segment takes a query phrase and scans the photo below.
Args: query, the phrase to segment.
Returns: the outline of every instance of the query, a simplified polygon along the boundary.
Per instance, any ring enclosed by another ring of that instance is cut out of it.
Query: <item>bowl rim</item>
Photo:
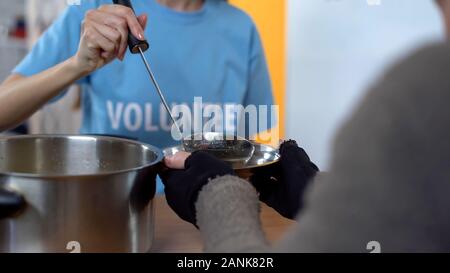
[[[250,159],[255,156],[255,152],[256,153],[258,149],[266,149],[270,150],[271,153],[275,153],[277,155],[277,159],[267,163],[251,166],[234,167],[237,166],[231,162],[232,166],[235,171],[250,170],[254,169],[271,165],[276,163],[280,161],[281,156],[279,152],[278,148],[272,146],[268,144],[260,143],[248,140],[254,145],[254,153]],[[163,149],[163,152],[165,156],[171,155],[174,151],[177,152],[183,151],[184,149],[183,145],[176,145],[178,146],[173,146]]]
[[[138,145],[155,153],[157,157],[153,162],[137,167],[98,173],[76,174],[69,174],[65,175],[57,174],[41,174],[33,173],[11,172],[5,172],[0,170],[0,176],[7,176],[27,178],[57,179],[66,178],[91,178],[102,177],[127,173],[140,171],[147,168],[157,165],[163,161],[164,155],[161,149],[155,146],[138,141],[128,139],[119,137],[97,135],[81,134],[80,135],[74,134],[31,134],[27,135],[0,136],[0,142],[8,141],[8,140],[40,138],[49,139],[55,138],[58,139],[68,139],[73,138],[84,139],[111,140]]]

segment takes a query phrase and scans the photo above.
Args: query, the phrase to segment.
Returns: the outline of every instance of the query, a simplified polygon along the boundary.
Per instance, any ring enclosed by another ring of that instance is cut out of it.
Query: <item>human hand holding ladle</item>
[[[136,38],[130,30],[128,33],[128,43],[131,53],[140,55],[147,71],[164,107],[168,113],[171,120],[176,128],[176,131],[179,135],[175,137],[181,140],[184,150],[188,152],[192,152],[200,150],[210,153],[226,161],[231,161],[248,160],[253,155],[255,148],[251,142],[243,138],[235,136],[229,136],[220,133],[206,132],[204,133],[191,135],[187,137],[183,137],[183,134],[172,113],[150,66],[150,65],[143,53],[149,49],[149,43],[145,40]],[[114,4],[123,5],[133,10],[130,0],[113,0]]]

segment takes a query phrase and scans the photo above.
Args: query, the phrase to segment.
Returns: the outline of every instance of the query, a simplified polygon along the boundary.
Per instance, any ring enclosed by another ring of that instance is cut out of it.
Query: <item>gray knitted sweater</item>
[[[393,67],[368,94],[337,136],[334,145],[332,165],[329,173],[318,175],[305,196],[306,205],[298,217],[298,226],[293,227],[283,240],[274,246],[269,246],[262,230],[259,215],[259,203],[256,191],[248,182],[232,176],[221,177],[212,181],[203,188],[196,204],[198,225],[202,234],[207,252],[367,252],[366,245],[371,241],[377,241],[381,246],[381,252],[450,252],[450,44],[441,44],[427,47]]]

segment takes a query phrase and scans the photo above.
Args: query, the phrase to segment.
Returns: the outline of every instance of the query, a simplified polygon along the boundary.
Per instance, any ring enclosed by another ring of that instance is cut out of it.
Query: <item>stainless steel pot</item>
[[[0,252],[145,252],[150,249],[154,234],[153,199],[155,194],[157,169],[163,157],[162,152],[155,147],[134,141],[104,136],[38,136],[0,137]]]

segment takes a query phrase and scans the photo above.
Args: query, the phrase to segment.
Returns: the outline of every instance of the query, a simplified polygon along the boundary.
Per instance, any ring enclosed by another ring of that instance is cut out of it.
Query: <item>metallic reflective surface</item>
[[[231,162],[234,170],[250,170],[256,168],[266,166],[275,163],[280,160],[280,156],[278,150],[270,146],[256,143],[253,143],[254,151],[250,159],[245,161],[239,161]],[[185,151],[185,148],[182,146],[175,146],[177,147],[172,147],[164,150],[164,155],[167,156],[173,155],[180,151]]]
[[[0,138],[0,188],[22,194],[26,201],[26,207],[12,218],[0,219],[0,252],[70,252],[79,244],[80,252],[144,252],[150,249],[154,233],[153,206],[152,202],[156,189],[156,176],[158,164],[162,159],[162,153],[155,147],[137,142],[117,138],[96,136],[24,136],[20,137]]]
[[[225,161],[231,162],[231,163],[236,165],[241,164],[241,165],[248,161],[252,158],[255,148],[251,142],[243,138],[232,136],[228,136],[220,133],[212,132],[206,132],[204,133],[198,134],[187,137],[183,139],[183,146],[185,151],[190,152],[199,151],[199,150],[207,152]]]

